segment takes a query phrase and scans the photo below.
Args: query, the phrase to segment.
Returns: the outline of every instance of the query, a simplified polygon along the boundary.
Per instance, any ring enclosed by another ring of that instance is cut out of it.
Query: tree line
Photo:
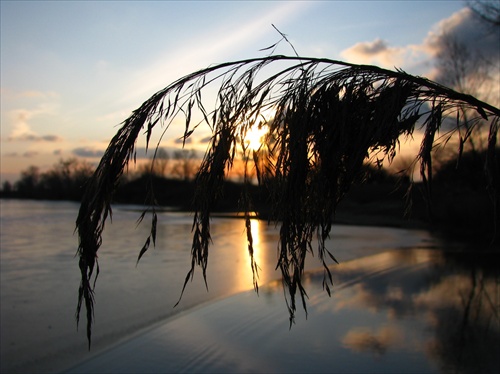
[[[460,156],[447,154],[438,156],[433,166],[433,190],[432,201],[422,201],[421,185],[417,184],[411,195],[413,205],[410,211],[413,218],[425,222],[430,222],[435,227],[454,234],[477,236],[478,230],[488,232],[493,230],[491,218],[499,208],[492,203],[487,178],[482,169],[486,158],[486,150],[477,150],[471,147]],[[144,204],[144,191],[155,190],[156,204],[186,210],[192,209],[191,203],[195,192],[194,181],[200,160],[193,150],[181,150],[173,152],[171,157],[165,149],[156,154],[155,162],[142,163],[136,171],[122,176],[115,193],[114,201],[118,203]],[[0,191],[0,197],[7,198],[81,201],[86,183],[95,171],[94,165],[87,161],[75,158],[62,159],[46,172],[42,172],[38,166],[30,166],[21,172],[21,178],[16,183],[4,182]],[[371,166],[367,164],[361,178],[355,182],[346,199],[361,206],[389,200],[401,201],[410,182],[410,175],[399,172],[395,166],[392,171]],[[255,209],[265,218],[268,194],[256,186],[244,187],[237,176],[231,181],[226,181],[224,188],[224,197],[215,209],[221,211],[237,211],[243,193],[251,194]],[[404,216],[404,210],[402,205],[398,211],[389,212],[389,214]],[[498,162],[493,176],[500,176],[500,166]],[[496,160],[500,159],[500,148],[496,148]],[[425,208],[429,204],[430,212]]]
[[[95,170],[95,166],[87,161],[73,157],[65,159],[61,159],[48,170],[43,172],[39,166],[32,165],[21,172],[19,180],[13,183],[9,181],[3,182],[0,192],[0,196],[6,198],[15,198],[80,201],[82,197],[86,181],[91,177]],[[194,177],[200,161],[196,151],[184,149],[173,151],[171,156],[165,149],[159,149],[153,162],[140,163],[135,171],[123,176],[121,184],[126,185],[139,179],[143,179],[147,177],[164,178],[186,181],[191,181]]]
[[[30,166],[21,172],[20,178],[16,183],[12,183],[5,181],[2,186],[1,197],[10,197],[32,199],[67,200],[79,201],[83,193],[84,185],[94,172],[94,166],[89,162],[75,158],[62,159],[46,172],[42,172],[38,166]]]

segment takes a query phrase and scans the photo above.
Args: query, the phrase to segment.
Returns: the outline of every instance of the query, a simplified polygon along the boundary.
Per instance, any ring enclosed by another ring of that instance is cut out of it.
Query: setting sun
[[[245,143],[250,149],[255,150],[259,150],[262,145],[265,135],[267,134],[269,130],[268,126],[264,125],[262,126],[257,126],[250,128],[246,134],[245,139]]]

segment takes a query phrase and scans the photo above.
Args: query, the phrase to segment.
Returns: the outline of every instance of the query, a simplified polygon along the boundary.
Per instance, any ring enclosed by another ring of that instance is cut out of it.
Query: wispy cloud
[[[0,92],[2,96],[3,100],[22,99],[44,99],[49,100],[58,99],[60,95],[56,92],[52,91],[26,90],[22,91],[16,91],[8,88],[2,87]]]
[[[59,142],[63,140],[59,135],[51,134],[40,134],[32,129],[31,122],[40,117],[53,116],[58,110],[59,95],[53,92],[46,92],[31,90],[19,92],[15,92],[7,90],[2,90],[2,94],[5,93],[7,97],[3,97],[3,103],[11,106],[18,105],[22,108],[7,110],[6,116],[2,120],[2,126],[6,129],[9,134],[7,140],[13,142]]]
[[[125,91],[130,93],[122,98],[128,102],[132,100],[136,102],[149,96],[162,87],[184,75],[218,62],[222,62],[238,53],[239,50],[245,50],[249,44],[269,33],[276,33],[271,24],[279,25],[289,23],[307,7],[311,5],[307,2],[280,2],[274,9],[242,24],[232,25],[229,21],[226,28],[221,27],[218,31],[197,36],[196,40],[186,41],[184,49],[169,51],[145,68],[135,74],[135,78],[131,80],[133,88]]]

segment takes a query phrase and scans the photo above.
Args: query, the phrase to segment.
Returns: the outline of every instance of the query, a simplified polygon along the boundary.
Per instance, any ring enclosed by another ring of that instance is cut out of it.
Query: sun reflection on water
[[[248,240],[244,241],[244,245],[243,248],[247,255],[247,261],[244,261],[244,268],[241,272],[241,281],[246,285],[254,279],[259,284],[260,277],[259,276],[261,268],[260,267],[263,262],[261,243],[262,243],[262,230],[261,223],[258,219],[254,218],[250,220],[250,225],[249,227],[251,235],[252,242],[253,256],[253,260],[255,264],[255,275],[252,269],[252,260],[251,256],[249,252],[249,244]],[[248,235],[244,237],[248,239]]]

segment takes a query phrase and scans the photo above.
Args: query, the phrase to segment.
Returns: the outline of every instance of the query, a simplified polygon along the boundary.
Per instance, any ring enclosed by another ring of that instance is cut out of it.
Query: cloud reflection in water
[[[295,323],[289,331],[281,281],[277,280],[262,286],[258,297],[251,291],[241,293],[180,316],[137,338],[133,339],[82,365],[74,368],[71,372],[120,372],[126,371],[225,372],[398,372],[464,372],[499,373],[500,326],[498,312],[499,275],[494,266],[480,266],[476,260],[485,256],[478,253],[464,261],[439,251],[415,249],[411,250],[393,250],[336,265],[332,269],[335,286],[331,299],[322,289],[323,271],[306,273],[305,287],[309,294],[308,320],[299,312]],[[132,357],[142,357],[138,364]],[[493,258],[484,262],[493,264]]]

